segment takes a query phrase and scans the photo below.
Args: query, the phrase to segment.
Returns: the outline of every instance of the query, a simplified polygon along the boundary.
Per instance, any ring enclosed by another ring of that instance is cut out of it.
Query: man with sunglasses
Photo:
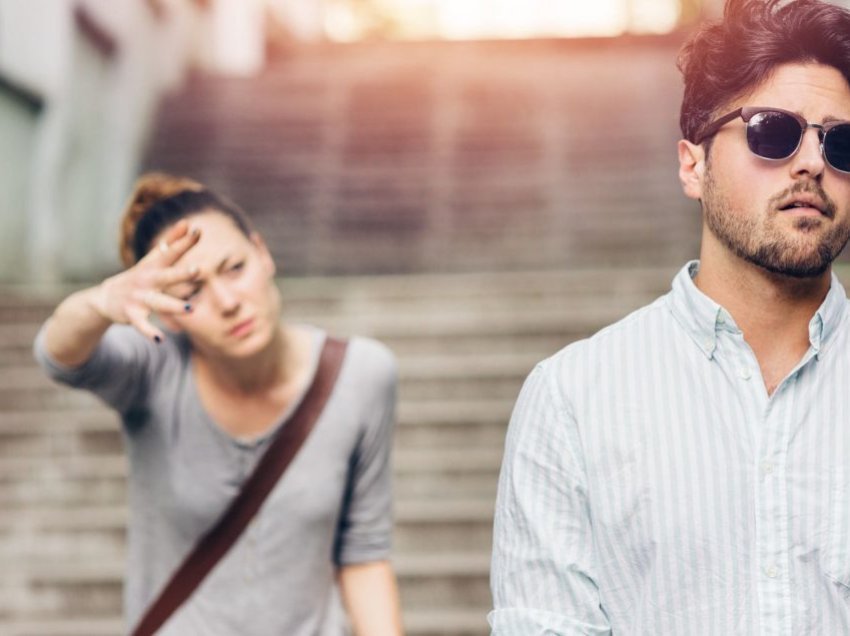
[[[819,0],[728,0],[722,21],[702,27],[683,48],[679,62],[686,83],[680,121],[685,139],[679,142],[679,176],[686,196],[700,201],[704,225],[699,260],[687,264],[676,277],[670,293],[589,339],[573,344],[537,366],[526,381],[510,422],[497,502],[491,582],[495,607],[489,618],[494,634],[515,636],[553,634],[850,635],[850,303],[830,266],[850,238],[850,11]]]

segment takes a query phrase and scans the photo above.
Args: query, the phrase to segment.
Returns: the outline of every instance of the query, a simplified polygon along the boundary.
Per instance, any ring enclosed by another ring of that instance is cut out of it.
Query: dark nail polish
[[[188,313],[192,311],[192,307],[191,304],[186,303],[184,307],[185,311]]]
[[[159,335],[155,335],[154,338],[154,339],[157,343],[161,343],[162,339],[161,338]]]

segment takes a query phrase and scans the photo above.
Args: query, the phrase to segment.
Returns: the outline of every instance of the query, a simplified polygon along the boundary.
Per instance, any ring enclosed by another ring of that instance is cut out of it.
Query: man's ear
[[[692,199],[701,200],[703,192],[703,182],[705,171],[706,154],[703,146],[695,144],[683,139],[678,142],[679,178],[685,195]]]
[[[266,270],[270,277],[274,277],[276,273],[276,265],[265,242],[262,237],[258,232],[251,232],[250,239],[258,251],[263,266]]]

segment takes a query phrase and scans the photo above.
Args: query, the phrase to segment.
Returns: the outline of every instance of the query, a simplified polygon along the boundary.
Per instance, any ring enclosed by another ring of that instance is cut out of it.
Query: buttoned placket
[[[672,298],[673,311],[705,356],[719,366],[726,379],[738,391],[741,421],[729,423],[741,427],[741,435],[749,438],[745,444],[750,456],[749,468],[751,495],[750,508],[754,517],[749,565],[755,593],[750,606],[759,633],[792,636],[794,627],[806,624],[808,608],[799,605],[795,587],[791,539],[792,526],[789,505],[789,448],[801,422],[793,420],[802,379],[815,370],[805,367],[819,364],[826,340],[836,327],[847,302],[844,290],[834,277],[830,295],[809,323],[809,349],[803,358],[778,386],[772,395],[768,395],[758,362],[732,317],[720,306],[698,292],[692,282],[697,268],[690,262],[687,273],[691,279],[676,278]]]
[[[789,570],[789,513],[787,505],[787,493],[786,466],[789,435],[785,404],[788,397],[786,389],[790,378],[782,382],[771,397],[764,403],[763,414],[756,439],[754,463],[754,506],[756,521],[756,579],[761,620],[761,633],[792,636],[791,593]]]
[[[770,619],[767,625],[763,625],[763,633],[792,636],[794,619],[793,610],[795,606],[792,589],[790,556],[791,552],[790,531],[791,512],[788,508],[788,473],[787,469],[788,449],[796,432],[794,423],[787,415],[792,410],[793,389],[803,368],[817,362],[819,340],[811,339],[812,345],[803,358],[778,386],[767,402],[763,421],[762,434],[758,437],[759,461],[755,482],[756,497],[758,553],[762,575],[758,579],[759,599],[763,615]]]
[[[716,338],[725,340],[713,357],[718,364],[732,366],[726,370],[741,392],[750,395],[746,402],[753,405],[751,415],[756,422],[753,452],[753,507],[755,514],[754,576],[758,593],[761,634],[792,636],[793,618],[792,586],[789,574],[790,533],[786,469],[788,449],[793,432],[787,414],[790,407],[790,390],[796,382],[799,371],[816,357],[818,351],[812,346],[800,362],[779,385],[772,395],[768,397],[757,359],[730,317],[721,309],[716,319]]]

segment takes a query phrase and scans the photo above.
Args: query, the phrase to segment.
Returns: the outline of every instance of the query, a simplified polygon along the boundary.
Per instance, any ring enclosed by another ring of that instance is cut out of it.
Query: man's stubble
[[[850,222],[841,223],[827,219],[807,217],[795,218],[793,222],[794,233],[780,226],[778,215],[784,214],[776,209],[776,204],[794,194],[805,192],[812,193],[826,202],[834,220],[836,208],[819,184],[811,180],[801,181],[770,199],[766,204],[764,214],[757,216],[736,213],[734,205],[729,196],[718,187],[708,161],[706,167],[704,191],[701,203],[706,224],[714,236],[728,249],[741,258],[772,273],[797,278],[808,278],[822,275],[840,253],[850,238]]]

